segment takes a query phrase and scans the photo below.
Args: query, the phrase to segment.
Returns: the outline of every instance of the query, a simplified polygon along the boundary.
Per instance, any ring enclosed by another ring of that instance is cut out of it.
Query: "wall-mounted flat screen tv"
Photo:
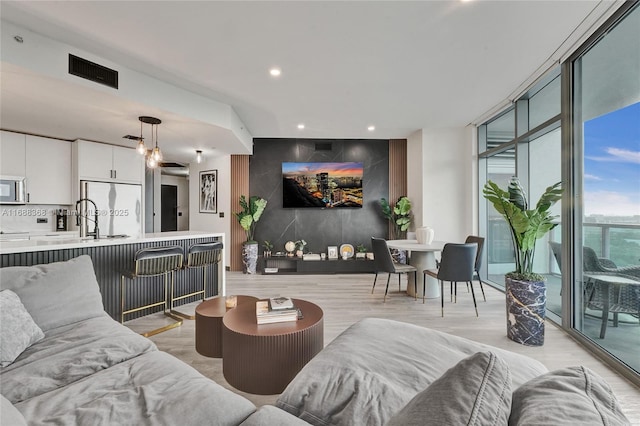
[[[363,204],[363,163],[359,162],[282,162],[283,188],[283,208],[361,208]]]

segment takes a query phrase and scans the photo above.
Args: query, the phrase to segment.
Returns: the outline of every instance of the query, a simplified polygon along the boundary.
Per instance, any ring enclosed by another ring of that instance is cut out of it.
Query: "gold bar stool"
[[[218,240],[213,242],[199,243],[191,245],[188,250],[187,262],[184,268],[202,268],[203,274],[202,289],[191,293],[175,297],[173,287],[171,291],[171,312],[184,318],[192,320],[195,319],[195,315],[189,315],[174,310],[174,301],[197,295],[202,295],[202,300],[206,300],[207,267],[211,265],[218,265],[221,259],[223,244]]]
[[[157,306],[164,305],[164,314],[177,322],[141,334],[146,337],[154,335],[182,325],[182,319],[172,314],[168,307],[167,299],[168,281],[169,273],[171,276],[171,288],[173,289],[175,279],[174,275],[175,271],[182,268],[183,260],[183,248],[176,246],[170,246],[166,247],[157,247],[145,248],[137,251],[134,258],[135,264],[134,271],[129,271],[121,273],[121,323],[123,323],[125,315],[147,309]],[[125,304],[126,295],[125,286],[126,278],[131,279],[152,277],[161,275],[164,275],[164,281],[163,300],[158,301],[150,304],[125,310]]]

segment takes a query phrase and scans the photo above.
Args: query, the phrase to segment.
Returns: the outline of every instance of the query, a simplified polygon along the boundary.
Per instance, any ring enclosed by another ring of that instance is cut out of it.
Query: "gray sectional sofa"
[[[296,377],[273,406],[255,407],[250,401],[220,386],[169,354],[159,351],[152,342],[116,322],[105,313],[90,257],[82,256],[69,261],[29,267],[0,268],[0,290],[2,339],[0,380],[2,425],[41,424],[80,425],[325,425],[497,424],[559,424],[628,424],[607,384],[587,369],[577,368],[548,373],[543,365],[530,358],[424,328],[388,320],[366,319],[353,325],[318,354]]]

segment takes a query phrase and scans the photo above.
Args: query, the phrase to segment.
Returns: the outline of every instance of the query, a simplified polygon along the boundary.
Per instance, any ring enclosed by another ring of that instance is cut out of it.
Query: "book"
[[[301,313],[298,309],[294,307],[290,309],[282,309],[276,310],[270,309],[270,301],[256,301],[256,316],[257,324],[263,324],[293,321],[297,321]]]
[[[293,309],[294,308],[293,301],[288,297],[277,297],[269,299],[270,307],[273,310],[289,309]]]

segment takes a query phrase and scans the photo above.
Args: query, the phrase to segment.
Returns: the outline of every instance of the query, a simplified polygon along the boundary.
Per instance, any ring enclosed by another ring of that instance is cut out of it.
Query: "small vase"
[[[416,229],[416,237],[419,244],[430,244],[433,242],[434,236],[434,230],[430,227],[421,227]]]
[[[296,256],[302,258],[303,256],[303,250],[297,250],[296,252]]]

